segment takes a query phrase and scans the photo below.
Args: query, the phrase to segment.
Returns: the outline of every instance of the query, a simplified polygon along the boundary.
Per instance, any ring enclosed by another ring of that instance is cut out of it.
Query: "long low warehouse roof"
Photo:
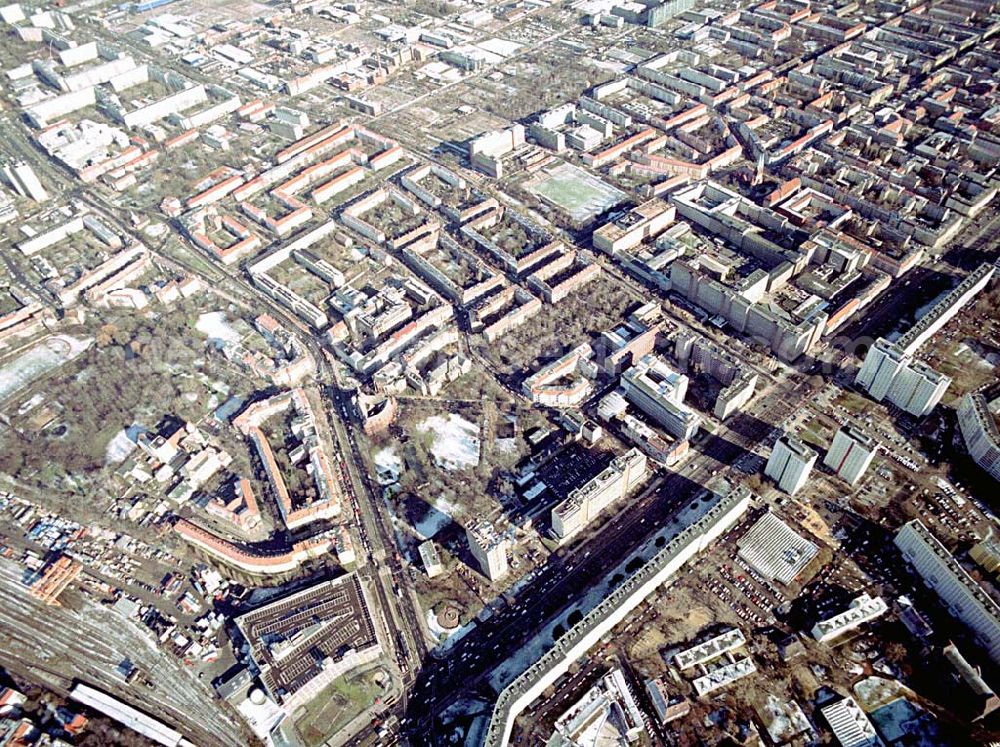
[[[109,695],[84,684],[77,684],[70,693],[72,699],[101,713],[146,737],[166,747],[178,747],[184,739],[183,735],[161,722],[148,716],[129,705]]]

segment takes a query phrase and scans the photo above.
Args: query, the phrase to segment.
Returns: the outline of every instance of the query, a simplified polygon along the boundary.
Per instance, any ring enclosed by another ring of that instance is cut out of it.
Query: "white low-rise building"
[[[821,708],[821,712],[831,728],[838,743],[843,747],[880,747],[883,743],[877,734],[871,722],[854,699],[850,696]]]
[[[427,540],[418,546],[418,551],[422,562],[429,578],[433,578],[443,573],[444,569],[441,561],[439,552],[434,544],[432,540]]]
[[[699,696],[705,696],[730,685],[735,682],[756,672],[757,668],[752,659],[746,657],[725,664],[713,669],[706,674],[693,680],[692,684]]]
[[[739,557],[748,563],[756,572],[770,580],[776,580],[785,585],[791,584],[818,552],[818,548],[815,544],[799,535],[775,514],[767,512],[737,541]]]
[[[708,640],[680,652],[674,656],[675,665],[682,671],[708,662],[740,647],[746,644],[745,636],[739,628],[733,628]]]
[[[852,601],[848,609],[814,625],[811,632],[812,636],[818,641],[825,642],[832,640],[863,625],[883,615],[889,608],[881,597],[871,597],[866,593],[859,596]]]

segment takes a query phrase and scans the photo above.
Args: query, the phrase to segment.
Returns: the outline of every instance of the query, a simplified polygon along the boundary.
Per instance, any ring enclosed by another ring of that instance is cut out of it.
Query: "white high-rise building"
[[[677,439],[691,439],[700,427],[701,418],[696,412],[683,404],[688,385],[688,377],[671,369],[667,363],[654,354],[648,354],[621,375],[621,383],[626,399],[654,420]]]
[[[776,482],[779,488],[790,495],[794,494],[803,487],[818,456],[816,452],[797,437],[786,434],[776,441],[765,468],[765,474]]]
[[[886,396],[894,380],[901,369],[905,367],[908,362],[908,356],[900,349],[884,338],[879,338],[870,348],[861,368],[856,377],[856,383],[865,388],[875,401],[882,401]]]
[[[974,634],[979,643],[994,662],[1000,662],[1000,605],[974,580],[934,535],[918,520],[911,520],[899,530],[894,540],[904,557],[928,587],[936,593],[953,616],[967,626]]]
[[[951,383],[951,378],[938,372],[922,361],[913,361],[899,372],[888,393],[888,399],[907,413],[920,417],[929,413],[939,402]]]
[[[965,278],[919,319],[914,326],[894,343],[880,337],[871,347],[856,377],[856,383],[865,388],[876,401],[888,400],[909,414],[919,417],[926,415],[936,406],[951,383],[951,379],[922,362],[913,360],[913,356],[919,347],[938,331],[983,289],[988,285],[995,272],[993,264],[984,263]]]
[[[838,430],[824,460],[824,463],[852,486],[861,478],[873,459],[877,449],[877,444],[875,440],[855,427],[849,424]]]
[[[492,523],[486,520],[477,520],[468,526],[466,531],[471,553],[479,564],[483,573],[492,581],[498,580],[506,575],[509,571],[507,554],[510,541],[506,532],[498,530]]]
[[[972,459],[994,479],[1000,481],[1000,433],[985,396],[980,393],[971,393],[964,396],[957,411],[959,426],[967,449]]]
[[[5,181],[20,195],[42,203],[50,197],[31,167],[28,163],[22,161],[17,163],[1,166],[0,171]]]
[[[588,482],[570,493],[566,499],[551,509],[551,520],[554,533],[561,539],[570,537],[584,527],[609,505],[625,496],[645,479],[647,471],[647,456],[636,447],[628,452],[612,460],[609,466]]]
[[[919,417],[926,415],[936,406],[951,383],[951,379],[935,370],[922,361],[916,361],[899,345],[880,338],[870,349],[856,378],[856,383],[865,388],[873,399],[880,401],[887,400],[909,414]]]
[[[11,197],[6,191],[0,189],[0,225],[14,220],[19,216]]]

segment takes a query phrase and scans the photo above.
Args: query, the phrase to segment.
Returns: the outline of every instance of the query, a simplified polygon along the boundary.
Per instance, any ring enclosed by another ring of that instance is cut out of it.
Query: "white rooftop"
[[[741,630],[733,628],[708,640],[687,649],[675,655],[675,662],[681,670],[687,669],[709,661],[720,656],[745,644],[746,640]]]
[[[842,747],[877,747],[883,744],[870,721],[855,700],[849,696],[844,699],[823,707],[821,711],[834,733],[836,739]]]
[[[791,583],[818,552],[818,546],[800,536],[775,514],[768,512],[738,540],[739,555],[759,573],[770,580],[777,580],[786,585]]]
[[[691,682],[699,696],[705,695],[727,686],[732,683],[757,671],[752,659],[747,657],[716,668]]]

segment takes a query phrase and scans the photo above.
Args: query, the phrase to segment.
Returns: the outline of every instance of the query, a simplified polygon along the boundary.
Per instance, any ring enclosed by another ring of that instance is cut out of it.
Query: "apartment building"
[[[958,423],[967,449],[972,459],[995,480],[1000,481],[1000,432],[997,427],[995,418],[989,408],[986,397],[982,393],[974,392],[964,396],[957,410]]]
[[[995,269],[991,263],[984,263],[968,275],[951,291],[918,320],[897,342],[909,354],[913,353],[925,342],[938,331],[981,291],[986,287],[994,275]]]
[[[936,371],[921,361],[916,361],[899,344],[880,338],[871,346],[855,382],[865,388],[873,399],[880,402],[885,400],[914,416],[921,417],[931,412],[938,403],[951,383],[950,378]]]
[[[951,382],[950,378],[936,371],[924,362],[912,359],[917,349],[950,320],[991,281],[995,268],[989,264],[983,264],[964,279],[928,312],[909,330],[894,343],[880,337],[869,350],[856,378],[856,383],[865,388],[875,401],[887,400],[909,414],[919,417],[929,414],[940,401]]]
[[[877,450],[877,444],[874,439],[861,431],[853,425],[848,424],[838,430],[823,463],[851,485],[855,485],[863,475],[872,461]]]
[[[613,459],[609,466],[588,482],[570,493],[566,499],[552,508],[551,515],[553,530],[557,537],[564,540],[584,528],[604,509],[627,494],[644,480],[647,472],[647,456],[636,447],[623,455]]]
[[[594,231],[593,244],[598,250],[613,256],[633,248],[645,240],[654,238],[674,221],[675,207],[657,198],[643,203],[622,214]]]
[[[684,329],[676,334],[674,350],[676,357],[684,371],[699,370],[707,373],[723,385],[714,405],[713,414],[722,421],[742,408],[753,398],[759,375],[745,363],[720,345],[693,331]]]
[[[502,747],[509,743],[514,719],[548,687],[569,670],[570,666],[628,615],[637,605],[676,573],[689,561],[703,551],[735,525],[746,512],[755,496],[746,488],[738,488],[718,497],[717,502],[699,519],[682,530],[637,571],[612,591],[578,623],[570,629],[498,694],[488,727],[480,743],[487,747]]]
[[[21,196],[30,198],[37,202],[45,202],[49,196],[34,171],[28,163],[21,161],[0,166],[0,176]]]
[[[796,437],[786,434],[777,440],[773,448],[765,468],[765,474],[777,483],[779,488],[790,495],[794,495],[805,485],[817,457],[817,452]]]
[[[508,550],[511,543],[508,532],[500,530],[495,524],[486,520],[476,520],[465,529],[471,553],[479,564],[482,571],[492,582],[505,577],[509,570],[508,559]]]
[[[688,384],[688,377],[673,370],[660,358],[654,354],[648,354],[623,374],[621,380],[625,398],[667,430],[671,435],[679,439],[691,439],[700,427],[701,418],[694,411],[683,404]]]
[[[916,519],[904,525],[898,532],[894,541],[906,560],[929,588],[937,594],[952,615],[972,631],[980,644],[993,661],[1000,662],[1000,606],[967,572],[920,520]]]
[[[824,620],[817,622],[813,627],[811,631],[812,636],[819,642],[826,642],[842,636],[879,617],[888,612],[888,607],[881,597],[872,597],[865,592],[850,602],[848,609]]]
[[[522,393],[534,403],[554,407],[577,407],[589,396],[592,389],[592,379],[596,374],[596,365],[591,361],[592,349],[588,343],[583,343],[559,359],[541,369],[524,380],[521,386]]]

